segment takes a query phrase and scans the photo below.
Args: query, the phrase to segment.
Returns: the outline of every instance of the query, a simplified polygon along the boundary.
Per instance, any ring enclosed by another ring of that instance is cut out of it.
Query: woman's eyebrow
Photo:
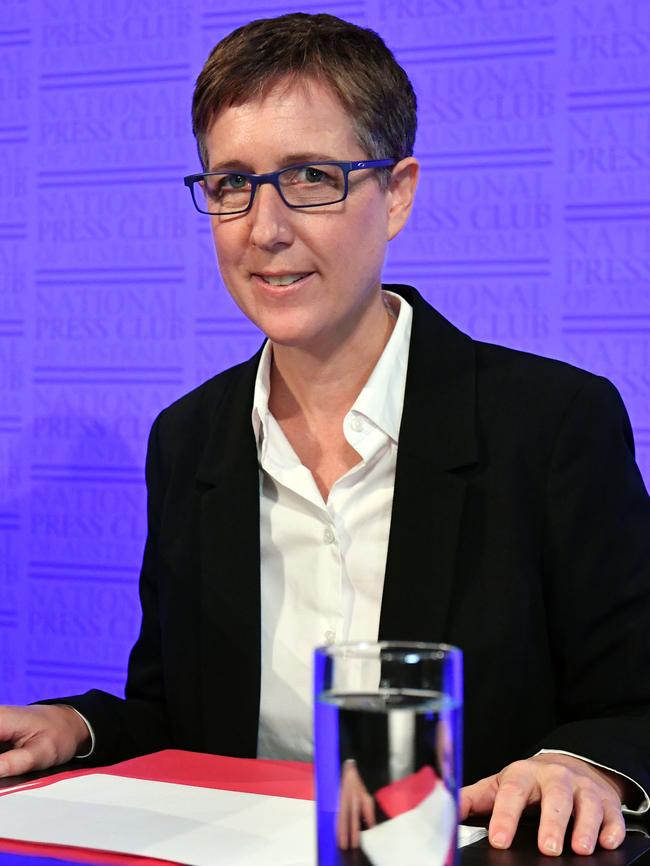
[[[309,163],[314,163],[335,161],[334,157],[324,154],[321,152],[304,152],[300,153],[293,153],[285,156],[282,162],[285,166],[294,164]]]
[[[286,154],[279,162],[276,170],[280,170],[284,167],[297,164],[310,163],[319,163],[335,161],[333,156],[322,153],[308,152]],[[210,167],[209,171],[240,171],[250,173],[267,173],[265,172],[256,172],[251,164],[241,160],[236,159],[220,161],[218,164]]]
[[[248,164],[239,160],[229,160],[225,161],[221,161],[215,165],[211,164],[208,170],[211,171],[242,171],[250,173],[254,173],[252,167]]]

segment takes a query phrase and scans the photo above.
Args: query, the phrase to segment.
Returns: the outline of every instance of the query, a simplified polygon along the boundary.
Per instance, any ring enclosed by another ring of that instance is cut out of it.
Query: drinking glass
[[[316,649],[314,671],[314,732],[319,866],[452,866],[456,861],[457,827],[457,795],[461,784],[462,736],[462,652],[446,644],[395,642],[360,642],[327,645]]]

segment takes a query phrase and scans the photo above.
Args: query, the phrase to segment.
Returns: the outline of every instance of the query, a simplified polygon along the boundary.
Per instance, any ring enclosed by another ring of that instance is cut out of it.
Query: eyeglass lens
[[[330,204],[339,201],[344,197],[345,187],[345,173],[339,166],[316,164],[285,169],[277,175],[282,196],[287,204],[298,207]],[[202,180],[194,185],[196,200],[200,210],[212,214],[225,214],[246,210],[251,198],[252,184],[246,176],[234,173],[206,175]]]

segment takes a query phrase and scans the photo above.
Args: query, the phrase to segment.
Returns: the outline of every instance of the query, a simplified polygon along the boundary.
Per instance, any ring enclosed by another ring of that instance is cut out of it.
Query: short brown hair
[[[222,109],[263,97],[282,79],[312,79],[330,85],[353,121],[359,142],[368,159],[401,158],[412,155],[416,130],[416,98],[410,79],[377,33],[328,14],[309,14],[297,12],[273,18],[255,20],[237,29],[220,41],[211,52],[197,80],[192,103],[192,125],[204,170],[209,169],[205,138],[211,124]]]

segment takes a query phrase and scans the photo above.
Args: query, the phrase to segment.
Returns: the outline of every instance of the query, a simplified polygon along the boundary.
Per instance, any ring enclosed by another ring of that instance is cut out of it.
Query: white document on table
[[[376,866],[445,866],[455,833],[456,807],[454,799],[444,784],[438,783],[432,792],[415,807],[360,833],[361,846],[369,861]]]
[[[87,848],[151,857],[197,866],[312,866],[316,863],[315,808],[313,801],[212,789],[93,773],[36,788],[18,790],[0,797],[0,838]],[[466,828],[473,836],[465,842],[461,832],[460,845],[475,841],[477,828]]]

